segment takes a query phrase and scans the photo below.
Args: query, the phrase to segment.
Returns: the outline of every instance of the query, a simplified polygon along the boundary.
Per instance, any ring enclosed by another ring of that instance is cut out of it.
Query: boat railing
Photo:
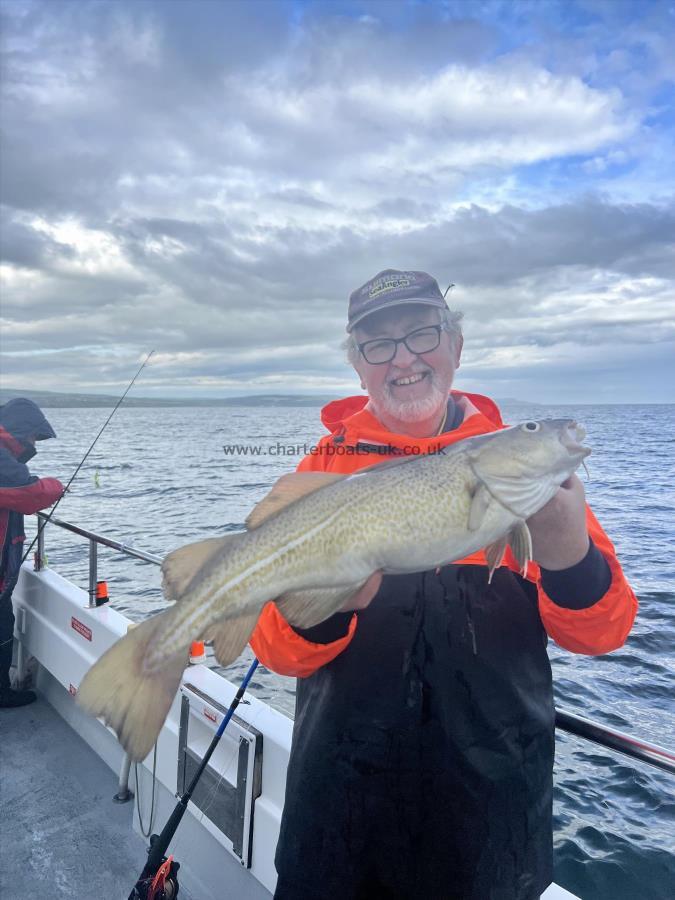
[[[162,558],[138,549],[132,546],[93,532],[47,514],[38,512],[38,535],[37,548],[34,559],[34,568],[36,572],[42,568],[45,555],[45,525],[49,523],[87,539],[89,543],[89,607],[97,607],[98,559],[98,545],[102,545],[126,555],[158,566],[162,565]]]
[[[610,728],[596,721],[584,718],[564,709],[555,708],[555,724],[558,729],[629,757],[649,764],[675,775],[675,752]],[[95,607],[101,603],[97,595],[97,551],[99,544],[128,556],[156,565],[161,565],[162,558],[131,546],[43,513],[36,513],[39,521],[37,550],[34,561],[35,571],[43,567],[46,523],[56,526],[87,539],[89,543],[89,605]]]

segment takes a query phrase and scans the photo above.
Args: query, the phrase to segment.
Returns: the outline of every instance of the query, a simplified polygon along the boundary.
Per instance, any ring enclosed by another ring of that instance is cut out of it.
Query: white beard
[[[392,396],[389,383],[385,384],[379,397],[370,397],[375,413],[379,419],[382,414],[402,422],[416,423],[430,418],[441,410],[447,403],[451,383],[445,384],[446,379],[439,378],[437,372],[432,372],[430,376],[428,393],[426,397],[415,400],[402,401]]]

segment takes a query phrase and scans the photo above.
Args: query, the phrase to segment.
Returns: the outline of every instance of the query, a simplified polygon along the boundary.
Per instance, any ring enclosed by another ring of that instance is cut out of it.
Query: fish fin
[[[204,635],[204,639],[213,642],[214,652],[219,664],[224,667],[229,665],[237,659],[243,651],[255,627],[260,614],[260,610],[251,614],[242,615],[238,617],[221,620],[208,628]]]
[[[286,620],[292,625],[299,628],[309,628],[327,619],[341,608],[347,599],[359,590],[361,584],[328,588],[310,589],[286,593],[274,601]]]
[[[225,548],[232,540],[238,538],[238,533],[221,537],[208,539],[185,545],[169,553],[164,559],[162,565],[162,572],[163,576],[162,587],[164,595],[168,600],[179,601],[186,595],[188,586],[197,572],[203,567],[206,562]]]
[[[475,465],[474,470],[492,496],[503,506],[517,516],[524,514],[522,510],[527,510],[528,517],[540,509],[548,502],[558,489],[558,485],[548,478],[530,480],[519,477],[501,476],[481,473],[479,466]]]
[[[488,583],[490,583],[495,570],[499,567],[503,558],[507,543],[507,535],[491,544],[485,548],[485,553],[489,571],[488,578]]]
[[[532,546],[531,535],[528,527],[525,521],[522,521],[513,527],[508,536],[508,542],[512,550],[514,556],[519,565],[520,571],[524,577],[528,564],[532,559]]]
[[[528,564],[532,559],[532,544],[529,529],[525,521],[521,521],[513,527],[507,535],[485,548],[485,553],[488,564],[489,572],[488,583],[490,583],[495,570],[501,564],[507,544],[508,543],[519,566],[520,574],[525,575]]]
[[[469,531],[477,531],[481,526],[486,512],[492,500],[491,494],[483,484],[480,484],[474,492],[469,513],[468,524]]]
[[[105,653],[86,674],[76,695],[77,702],[84,710],[94,716],[100,717],[115,730],[119,741],[132,759],[139,761],[146,757],[156,741],[180,684],[182,675],[188,663],[188,650],[166,657],[163,667],[149,673],[145,671],[143,665],[148,649],[162,623],[166,613],[162,613],[134,627]]]
[[[346,475],[320,472],[296,472],[282,476],[275,484],[271,490],[254,508],[248,516],[245,522],[247,529],[253,530],[282,509],[303,497],[339,480],[344,479]]]

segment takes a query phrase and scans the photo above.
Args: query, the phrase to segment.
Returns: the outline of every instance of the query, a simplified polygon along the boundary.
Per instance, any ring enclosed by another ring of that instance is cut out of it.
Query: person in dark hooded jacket
[[[18,578],[24,546],[24,515],[33,513],[50,506],[63,495],[64,487],[56,478],[39,478],[32,476],[26,464],[36,453],[35,442],[56,437],[55,432],[37,405],[26,398],[16,398],[0,407],[0,545],[1,549],[0,570],[0,707],[14,707],[26,705],[36,699],[34,692],[27,690],[10,690],[9,670],[11,665],[14,624],[12,593]]]

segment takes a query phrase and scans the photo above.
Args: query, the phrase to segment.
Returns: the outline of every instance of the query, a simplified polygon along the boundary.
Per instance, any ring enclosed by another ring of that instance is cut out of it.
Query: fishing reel
[[[180,864],[174,860],[173,856],[164,857],[157,871],[146,876],[145,872],[136,884],[133,890],[129,900],[174,900],[178,897],[179,887],[177,876]],[[149,853],[159,836],[153,834],[150,838]]]

